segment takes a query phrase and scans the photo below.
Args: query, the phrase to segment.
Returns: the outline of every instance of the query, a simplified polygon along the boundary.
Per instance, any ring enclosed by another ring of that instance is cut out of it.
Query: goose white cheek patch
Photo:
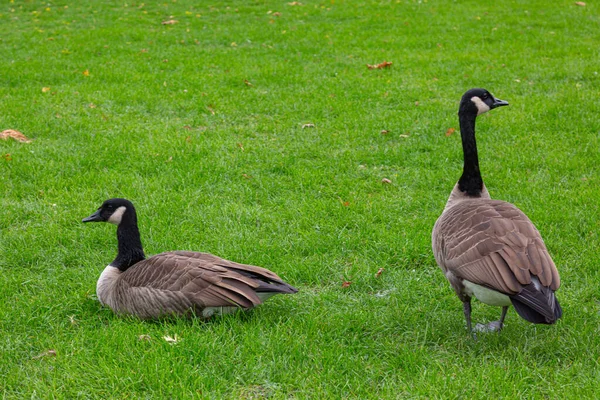
[[[108,221],[109,222],[113,224],[118,225],[121,223],[122,217],[125,211],[126,211],[126,207],[124,206],[119,206],[115,211],[109,218]]]
[[[476,106],[478,110],[478,111],[477,115],[480,115],[490,110],[490,107],[480,98],[476,96],[475,96],[471,98],[471,100]]]

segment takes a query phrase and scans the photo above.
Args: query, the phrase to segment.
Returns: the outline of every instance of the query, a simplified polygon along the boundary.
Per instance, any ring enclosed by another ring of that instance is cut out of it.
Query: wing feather
[[[458,277],[499,291],[509,295],[520,293],[524,287],[530,284],[532,277],[538,277],[543,286],[556,290],[560,284],[559,275],[538,231],[530,220],[514,205],[503,201],[484,199],[476,199],[463,201],[446,210],[438,220],[434,229],[433,242],[435,258],[444,271],[450,271]]]

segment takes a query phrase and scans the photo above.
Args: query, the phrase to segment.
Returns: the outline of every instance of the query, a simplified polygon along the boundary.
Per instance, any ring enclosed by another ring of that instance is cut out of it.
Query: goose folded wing
[[[160,292],[162,296],[182,296],[196,306],[205,307],[237,306],[245,309],[262,303],[254,290],[261,285],[257,281],[218,264],[215,260],[222,260],[217,257],[200,253],[178,252],[171,252],[157,255],[140,262],[121,275],[123,282],[127,284],[131,290]]]
[[[471,208],[466,212],[453,214],[453,229],[447,231],[444,240],[445,266],[457,276],[510,295],[520,293],[524,286],[531,284],[531,276],[537,276],[543,286],[556,290],[560,284],[558,273],[538,231],[525,214],[512,204],[500,201],[489,201]]]

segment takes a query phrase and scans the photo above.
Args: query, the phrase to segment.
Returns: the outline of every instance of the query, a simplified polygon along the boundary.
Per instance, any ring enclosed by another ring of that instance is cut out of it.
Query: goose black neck
[[[458,183],[460,192],[461,191],[470,197],[480,197],[483,189],[483,182],[480,171],[479,166],[475,134],[475,128],[476,114],[461,109],[459,112],[459,118],[462,142],[463,147],[464,159],[463,173]]]
[[[123,272],[136,263],[145,259],[145,255],[143,249],[139,231],[137,224],[137,218],[134,210],[128,210],[123,215],[122,220],[117,229],[118,249],[118,254],[114,261],[110,264],[115,267],[116,267]]]

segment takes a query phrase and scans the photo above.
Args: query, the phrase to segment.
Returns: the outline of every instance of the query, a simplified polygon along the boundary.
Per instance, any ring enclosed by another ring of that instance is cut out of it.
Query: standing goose
[[[553,324],[561,317],[562,311],[554,293],[560,286],[559,274],[548,252],[540,234],[528,217],[513,204],[491,199],[480,174],[475,135],[475,122],[477,116],[497,107],[509,104],[504,101],[497,99],[485,89],[472,89],[463,94],[458,111],[464,156],[463,174],[453,189],[443,212],[434,225],[432,236],[432,245],[435,259],[463,304],[467,327],[471,333],[471,298],[475,297],[483,303],[502,307],[501,319],[485,325],[477,324],[476,330],[498,331],[502,329],[508,306],[512,304],[521,317],[532,323]]]
[[[167,252],[146,258],[143,250],[137,223],[136,211],[132,203],[126,199],[114,198],[105,201],[94,214],[86,218],[81,222],[108,222],[117,225],[118,253],[114,261],[104,269],[97,283],[97,295],[100,302],[120,314],[131,314],[143,319],[172,315],[196,315],[206,318],[215,315],[230,313],[240,309],[248,309],[258,305],[271,296],[279,293],[286,294],[296,293],[297,289],[284,282],[274,273],[264,268],[236,263],[205,253],[182,251]]]

